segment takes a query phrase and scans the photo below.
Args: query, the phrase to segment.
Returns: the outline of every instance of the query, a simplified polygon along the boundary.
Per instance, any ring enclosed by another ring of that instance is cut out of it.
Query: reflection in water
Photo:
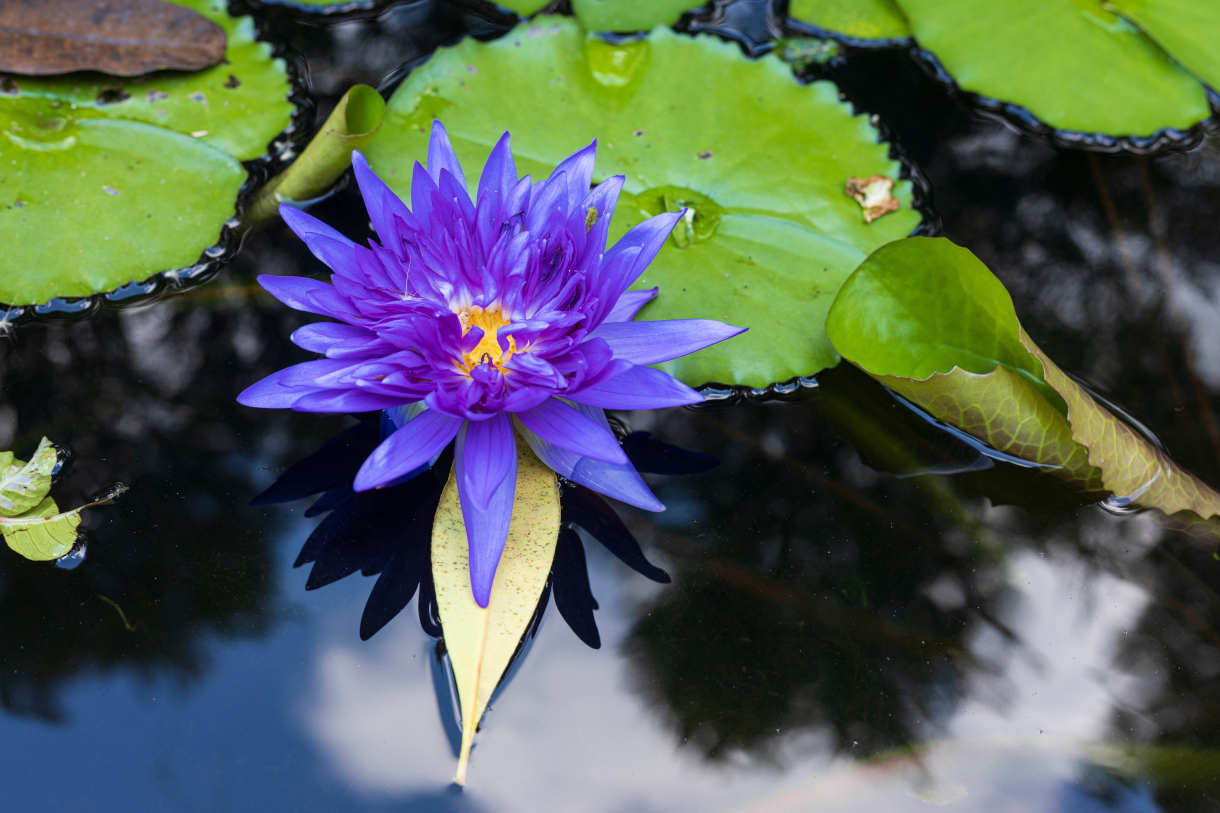
[[[133,485],[122,501],[107,511],[86,513],[83,526],[90,539],[86,560],[71,572],[24,560],[6,549],[0,551],[0,690],[0,702],[10,711],[52,719],[62,716],[58,697],[66,680],[79,675],[122,668],[149,675],[165,672],[186,683],[202,675],[210,661],[205,636],[259,637],[268,631],[269,555],[259,513],[236,508],[257,478],[257,453],[292,443],[283,430],[268,435],[252,457],[245,457],[252,426],[224,404],[231,395],[214,382],[279,326],[244,307],[173,304],[105,314],[86,322],[25,325],[14,340],[0,340],[0,414],[11,416],[0,438],[0,448],[25,447],[42,433],[52,433],[75,453],[55,492],[65,505],[76,504],[121,478]]]
[[[304,357],[280,339],[302,320],[269,305],[248,282],[255,273],[307,273],[312,261],[277,229],[256,238],[217,283],[157,304],[80,321],[26,325],[0,344],[0,448],[29,448],[46,433],[76,452],[62,487],[69,504],[121,479],[134,485],[121,504],[87,518],[89,557],[71,573],[0,555],[0,699],[6,802],[33,810],[65,791],[63,753],[92,768],[82,809],[224,809],[479,810],[929,810],[1205,811],[1220,808],[1219,565],[1212,552],[1165,530],[1152,515],[1109,517],[1038,472],[998,464],[977,472],[978,453],[917,420],[864,376],[836,369],[800,402],[631,417],[633,427],[721,457],[719,469],[658,484],[669,511],[656,517],[623,512],[642,549],[675,577],[669,586],[636,577],[600,545],[582,545],[590,591],[554,590],[558,609],[595,651],[546,618],[515,681],[490,710],[477,753],[480,781],[463,797],[444,793],[453,766],[432,683],[433,641],[402,618],[363,644],[352,633],[369,589],[348,579],[307,600],[293,623],[280,623],[270,536],[301,508],[248,509],[249,497],[325,437],[324,418],[253,414],[230,401],[243,384]],[[879,113],[931,178],[948,236],[977,252],[1011,290],[1023,324],[1053,358],[1112,396],[1157,434],[1174,457],[1211,483],[1220,483],[1220,249],[1215,228],[1220,172],[1217,146],[1151,160],[1059,153],[958,108],[901,53],[853,53],[829,68],[865,110]],[[348,77],[372,81],[470,24],[487,30],[496,12],[464,19],[477,4],[424,3],[333,30],[281,21],[325,94],[340,91]],[[367,227],[347,189],[319,215],[354,236]],[[190,686],[190,703],[156,703],[145,684],[161,676]],[[408,578],[397,578],[366,634],[406,603]],[[557,569],[581,573],[569,535]],[[137,728],[99,713],[112,706],[139,717]],[[136,629],[130,633],[102,596],[117,602]],[[17,716],[64,717],[53,729]],[[352,568],[342,555],[318,577]]]

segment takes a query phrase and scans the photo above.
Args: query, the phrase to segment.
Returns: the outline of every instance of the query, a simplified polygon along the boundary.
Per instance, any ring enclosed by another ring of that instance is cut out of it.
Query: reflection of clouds
[[[980,661],[997,665],[998,674],[980,674],[943,730],[925,731],[929,747],[857,763],[848,754],[831,760],[828,743],[815,729],[783,735],[770,763],[740,753],[721,763],[702,761],[697,750],[677,743],[662,717],[646,707],[626,676],[631,673],[620,649],[637,612],[661,589],[633,577],[599,548],[589,546],[592,585],[603,609],[597,614],[605,645],[601,651],[588,650],[558,621],[553,607],[525,664],[488,714],[471,763],[471,786],[459,801],[493,810],[809,810],[921,810],[933,807],[954,810],[1102,809],[1088,798],[1080,745],[1105,740],[1113,704],[1136,687],[1108,669],[1122,634],[1136,623],[1148,600],[1142,589],[1099,570],[1073,546],[1050,545],[1046,554],[1015,548],[1006,587],[1019,595],[1003,619],[1021,643],[1014,645],[985,624],[978,624],[968,646]],[[358,793],[407,801],[441,794],[456,764],[438,718],[430,673],[430,642],[405,614],[365,646],[358,643],[348,624],[328,628],[314,664],[305,724],[335,773]],[[1148,517],[1113,518],[1090,511],[1080,522],[1085,547],[1103,548],[1103,537],[1137,556],[1156,529]],[[1121,792],[1130,796],[1112,810],[1146,810],[1146,792],[1139,786]],[[996,525],[1004,526],[1004,510],[993,510]]]
[[[1011,645],[993,632],[979,634],[971,643],[971,650],[984,661],[1006,662],[1003,675],[1006,694],[1003,704],[991,703],[977,692],[970,692],[948,725],[950,734],[966,740],[1001,735],[1022,738],[1043,736],[1052,741],[1101,739],[1105,736],[1112,709],[1112,688],[1104,682],[1121,634],[1136,623],[1147,603],[1147,596],[1138,587],[1108,574],[1096,571],[1073,551],[1055,548],[1046,556],[1023,550],[1011,558],[1010,584],[1023,595],[1008,622],[1021,643],[1016,653],[1009,652]]]
[[[638,604],[653,587],[632,576],[606,554],[589,547],[593,589],[603,608],[597,615],[605,643],[599,652],[585,648],[557,618],[553,606],[525,663],[485,718],[472,760],[467,797],[494,810],[634,810],[724,809],[767,794],[786,779],[779,768],[744,758],[730,767],[704,762],[695,751],[676,743],[657,715],[644,708],[626,680],[627,665],[618,652]],[[435,791],[449,782],[457,765],[438,719],[429,669],[427,640],[404,615],[363,647],[347,629],[324,644],[313,668],[313,686],[306,715],[306,725],[338,775],[358,791],[370,795],[405,796]],[[791,767],[808,761],[812,737],[805,733],[779,750]],[[802,775],[821,770],[812,764]]]

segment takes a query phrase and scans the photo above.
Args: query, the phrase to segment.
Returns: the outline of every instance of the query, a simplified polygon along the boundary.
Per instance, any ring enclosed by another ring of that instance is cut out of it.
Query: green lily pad
[[[535,14],[546,6],[551,0],[495,0],[496,4],[502,7],[513,11],[522,16],[529,16]]]
[[[1195,0],[1108,0],[1109,5],[1138,26],[1189,71],[1214,90],[1220,91],[1220,56],[1215,46],[1220,39],[1220,4]]]
[[[659,25],[673,25],[685,11],[701,4],[695,0],[571,0],[574,17],[589,31],[631,31],[648,30]]]
[[[425,155],[430,120],[442,118],[472,182],[503,130],[511,131],[519,171],[544,178],[562,158],[598,138],[597,180],[624,173],[626,182],[611,230],[612,240],[649,215],[686,206],[689,213],[637,286],[661,288],[643,319],[713,317],[752,328],[732,341],[666,364],[667,370],[693,385],[711,382],[757,388],[824,369],[839,358],[823,333],[823,316],[839,285],[865,253],[920,226],[909,181],[898,181],[893,190],[901,208],[866,224],[860,205],[843,192],[849,179],[883,175],[897,180],[903,172],[864,115],[853,117],[832,83],[799,84],[779,58],[746,59],[735,45],[709,37],[688,37],[660,27],[643,39],[613,44],[585,33],[571,19],[548,17],[535,20],[488,44],[467,40],[441,52],[411,73],[390,100],[386,121],[366,151],[373,168],[407,200],[411,165]]]
[[[842,286],[826,320],[826,332],[843,357],[942,421],[966,431],[1000,451],[1046,466],[1048,472],[1085,491],[1108,491],[1122,500],[1171,514],[1186,512],[1205,519],[1220,515],[1220,494],[1180,467],[1142,435],[1103,406],[1045,356],[1020,325],[1005,288],[972,253],[942,238],[914,238],[894,242],[873,252]]]
[[[223,227],[235,214],[237,196],[247,176],[240,162],[264,155],[270,142],[290,126],[294,108],[284,62],[271,56],[268,44],[255,41],[251,18],[228,18],[223,0],[180,0],[185,5],[218,22],[229,36],[225,63],[196,73],[160,72],[131,80],[82,73],[48,78],[0,76],[0,230],[10,239],[0,283],[0,301],[15,305],[42,303],[57,297],[86,297],[150,278],[160,272],[190,266],[220,240]]]
[[[1150,38],[1096,0],[1060,0],[1032,3],[1022,0],[897,0],[920,46],[929,51],[960,88],[981,97],[987,106],[1008,113],[1019,122],[1031,115],[1070,141],[1088,145],[1093,140],[1079,136],[1098,134],[1109,137],[1098,144],[1106,149],[1125,139],[1173,141],[1172,131],[1187,131],[1211,116],[1205,89]]]
[[[894,0],[791,0],[788,14],[795,22],[805,24],[836,38],[860,45],[883,45],[894,44],[908,40],[911,34],[906,18]]]

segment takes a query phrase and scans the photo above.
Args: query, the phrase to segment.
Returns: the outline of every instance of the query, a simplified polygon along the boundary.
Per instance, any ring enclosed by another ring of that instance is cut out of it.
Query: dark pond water
[[[88,320],[27,323],[0,345],[0,449],[28,450],[46,433],[75,454],[57,496],[73,504],[122,479],[133,486],[119,504],[87,515],[88,557],[73,571],[34,564],[0,551],[0,772],[5,810],[297,810],[1200,811],[1220,809],[1220,565],[1212,549],[1174,534],[1150,514],[1116,516],[1032,472],[985,462],[970,448],[920,421],[859,373],[836,368],[793,401],[623,416],[630,427],[721,458],[713,472],[651,480],[670,511],[658,516],[619,509],[649,556],[674,576],[669,586],[647,582],[593,543],[586,546],[603,648],[587,649],[551,608],[513,681],[485,718],[464,794],[448,788],[455,762],[446,730],[451,714],[435,693],[433,645],[411,607],[366,643],[356,632],[373,580],[357,574],[312,592],[293,561],[316,521],[302,516],[306,503],[255,509],[248,502],[286,467],[348,424],[347,419],[240,408],[233,396],[252,380],[303,357],[285,338],[303,320],[259,291],[253,275],[320,269],[284,228],[253,236],[238,259],[210,284],[152,304],[103,312]],[[1220,154],[1213,139],[1193,152],[1152,159],[1061,153],[957,106],[902,53],[851,52],[832,72],[863,109],[879,113],[931,181],[945,233],[981,256],[1009,286],[1026,329],[1052,357],[1140,419],[1181,463],[1220,485]],[[332,28],[276,23],[308,60],[322,109],[352,81],[373,81],[465,30],[494,33],[497,17],[446,4],[416,4]],[[359,234],[363,217],[350,189],[322,205],[323,217]],[[740,28],[767,29],[760,3],[735,3],[725,12]]]

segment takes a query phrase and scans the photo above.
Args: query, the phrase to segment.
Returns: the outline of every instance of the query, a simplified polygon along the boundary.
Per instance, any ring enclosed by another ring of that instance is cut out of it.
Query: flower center
[[[486,308],[475,305],[463,308],[456,313],[462,325],[463,336],[473,327],[477,325],[483,332],[482,337],[477,345],[463,356],[457,363],[463,371],[469,372],[481,364],[488,363],[503,371],[503,367],[516,351],[516,343],[512,336],[507,337],[507,349],[502,350],[497,336],[499,328],[509,323],[498,306],[494,305]]]

